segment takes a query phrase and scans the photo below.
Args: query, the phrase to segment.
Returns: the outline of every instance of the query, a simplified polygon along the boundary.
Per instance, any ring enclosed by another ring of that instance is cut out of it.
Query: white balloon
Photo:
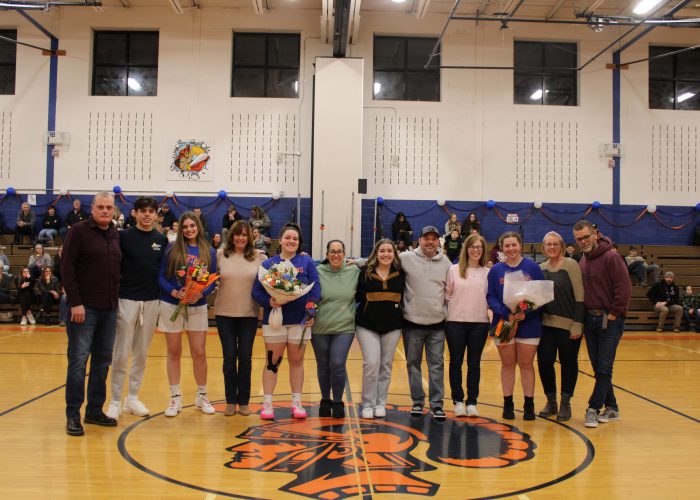
[[[443,199],[438,199],[437,202],[437,204],[441,207],[445,205],[446,201]]]
[[[68,190],[64,188],[60,190],[60,195],[62,196],[66,196],[68,194]]]
[[[174,192],[172,191],[166,191],[165,194],[166,197],[171,198],[174,196]]]
[[[542,208],[543,202],[539,200],[535,200],[534,202],[534,206],[537,210],[538,209]]]
[[[281,195],[280,191],[277,190],[272,192],[272,197],[274,200],[278,200],[281,196]]]
[[[651,204],[647,206],[647,211],[652,214],[655,213],[657,208],[656,205]]]

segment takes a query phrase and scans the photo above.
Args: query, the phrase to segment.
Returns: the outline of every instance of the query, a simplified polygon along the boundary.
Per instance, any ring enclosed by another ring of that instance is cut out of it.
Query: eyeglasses
[[[483,245],[473,245],[468,247],[468,250],[475,251],[483,250]]]
[[[588,241],[593,235],[593,233],[590,233],[578,238],[574,238],[577,243],[582,243]]]
[[[328,250],[328,252],[326,252],[330,255],[341,255],[345,253],[344,250]]]

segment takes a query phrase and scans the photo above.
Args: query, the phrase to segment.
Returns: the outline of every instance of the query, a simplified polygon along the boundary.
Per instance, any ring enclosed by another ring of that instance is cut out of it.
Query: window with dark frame
[[[514,41],[514,104],[577,106],[577,76],[578,52],[576,43],[525,41]]]
[[[0,95],[15,95],[16,66],[16,44],[6,40],[0,40]],[[17,30],[0,30],[0,36],[14,40],[17,40]]]
[[[437,66],[426,70],[425,66],[433,48],[437,42],[438,38],[399,37],[395,36],[374,36],[373,69],[373,99],[379,100],[427,101],[440,102],[440,46],[436,51],[437,55],[431,60],[431,66]]]
[[[92,96],[157,96],[159,36],[158,32],[144,31],[94,31]]]
[[[688,110],[700,110],[700,50],[696,49],[689,51],[649,60],[649,109]],[[649,46],[649,58],[659,56],[682,49],[682,47]]]
[[[232,97],[297,98],[299,92],[300,34],[250,33],[234,33],[233,42]]]

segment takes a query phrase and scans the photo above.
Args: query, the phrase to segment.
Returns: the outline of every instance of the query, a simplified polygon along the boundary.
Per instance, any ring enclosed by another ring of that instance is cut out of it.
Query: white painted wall
[[[57,130],[71,133],[71,147],[56,160],[56,189],[92,191],[119,184],[127,192],[215,193],[221,188],[233,193],[266,194],[279,189],[287,196],[310,196],[312,88],[314,58],[332,55],[332,46],[320,44],[319,13],[312,10],[276,10],[257,17],[248,9],[207,9],[178,16],[168,7],[134,7],[102,11],[78,8],[33,15],[57,35],[68,55],[59,59]],[[378,101],[372,100],[372,40],[373,34],[438,35],[446,17],[436,14],[419,21],[407,14],[364,12],[357,42],[347,55],[365,60],[362,175],[370,180],[368,197],[423,199],[571,202],[612,202],[612,170],[598,152],[600,144],[612,141],[612,76],[605,66],[613,57],[608,52],[580,73],[578,107],[514,106],[511,71],[442,70],[441,103]],[[700,136],[699,111],[649,111],[647,103],[647,64],[636,64],[622,74],[622,203],[693,205],[698,202],[697,160],[689,141],[666,141],[659,147],[682,159],[670,166],[687,181],[659,181],[652,159],[654,127],[685,127],[682,133],[694,138]],[[12,136],[9,172],[0,181],[21,190],[44,190],[45,152],[41,142],[46,125],[48,58],[29,48],[18,48],[17,96],[0,96],[0,111],[12,111]],[[302,33],[300,99],[238,99],[230,97],[232,39],[234,30]],[[92,29],[158,29],[160,33],[158,97],[90,97]],[[496,24],[451,23],[442,46],[442,64],[513,65],[513,39],[577,41],[582,63],[620,34],[622,29],[595,33],[585,27],[514,24],[501,32]],[[90,113],[96,116],[147,114],[151,119],[149,177],[133,176],[133,168],[145,168],[133,162],[131,139],[108,143],[122,154],[119,164],[130,164],[127,176],[107,170],[103,178],[89,172]],[[201,139],[212,147],[212,167],[206,178],[200,182],[174,180],[168,169],[177,139]],[[688,45],[697,43],[697,30],[657,29],[623,54],[623,61],[646,56],[649,42]],[[48,40],[14,12],[1,12],[1,27],[18,27],[20,40],[48,47]],[[266,137],[265,126],[284,122],[296,128],[292,141],[281,145]],[[241,145],[247,136],[256,136],[260,150],[242,158]],[[262,169],[254,175],[239,175],[244,161]],[[575,161],[562,166],[560,154],[574,154]],[[377,162],[378,151],[390,160],[382,165]]]

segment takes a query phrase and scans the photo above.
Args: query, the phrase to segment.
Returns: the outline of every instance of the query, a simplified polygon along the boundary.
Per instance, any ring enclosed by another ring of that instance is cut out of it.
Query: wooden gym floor
[[[85,425],[86,435],[78,438],[65,435],[64,396],[66,335],[59,327],[1,325],[0,332],[0,489],[3,499],[164,498],[171,499],[262,498],[279,500],[309,498],[494,498],[545,499],[554,498],[700,498],[700,334],[627,332],[618,351],[614,377],[622,420],[586,430],[582,418],[592,386],[591,371],[585,347],[581,347],[579,380],[573,404],[574,418],[564,424],[541,418],[526,423],[518,411],[515,421],[502,421],[498,355],[490,341],[483,355],[479,419],[453,418],[448,384],[446,398],[447,422],[435,423],[429,415],[411,418],[405,364],[401,344],[396,353],[386,419],[358,420],[356,407],[350,403],[346,420],[317,419],[318,390],[312,349],[307,349],[304,396],[311,418],[302,422],[289,421],[286,361],[282,366],[276,399],[278,420],[264,424],[257,415],[224,417],[222,403],[216,415],[204,415],[192,406],[195,388],[189,357],[183,358],[183,413],[172,420],[161,415],[168,401],[164,335],[155,335],[140,397],[153,412],[149,419],[123,415],[115,429]],[[213,328],[207,340],[210,399],[223,402],[220,344]],[[360,399],[362,359],[356,343],[349,354],[346,399],[356,403]],[[253,406],[260,402],[264,346],[260,337],[256,339],[253,364]],[[545,402],[538,382],[535,410]],[[522,406],[522,392],[516,384],[516,409]]]

